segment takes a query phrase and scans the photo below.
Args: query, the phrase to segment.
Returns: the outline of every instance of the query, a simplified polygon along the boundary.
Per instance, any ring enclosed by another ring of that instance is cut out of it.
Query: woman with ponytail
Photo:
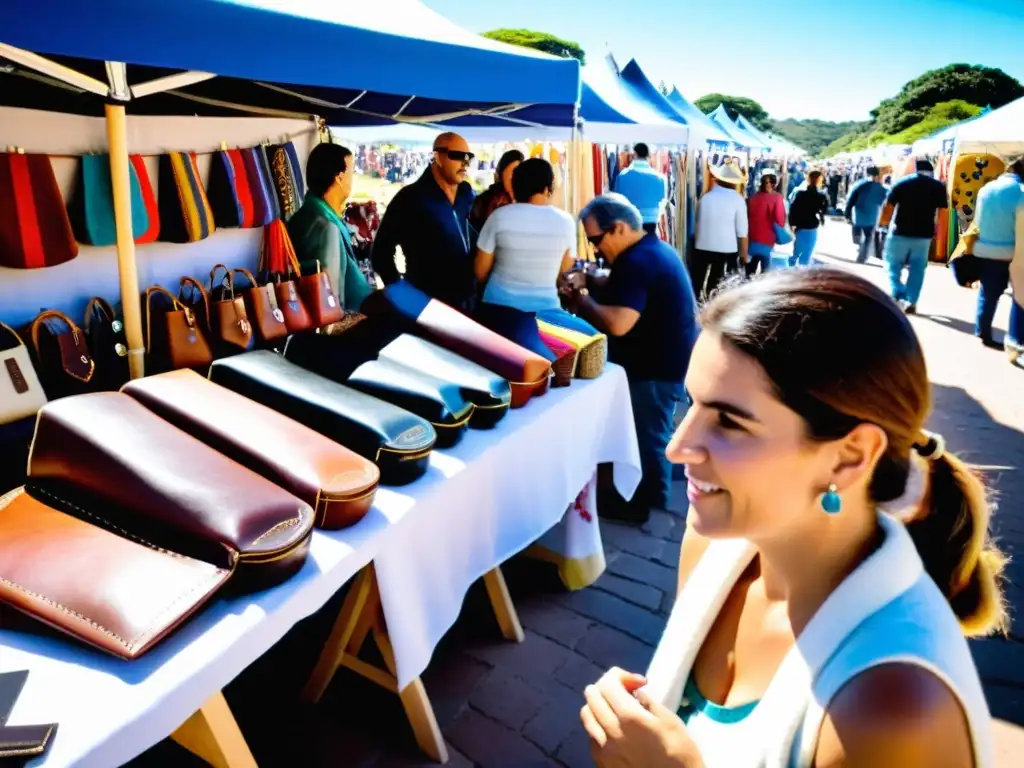
[[[647,674],[613,669],[588,689],[581,714],[598,766],[680,766],[684,768],[990,767],[994,760],[987,703],[965,638],[1007,629],[999,581],[1003,560],[989,539],[989,509],[982,480],[924,427],[931,407],[930,384],[921,347],[905,315],[879,288],[842,270],[818,268],[775,272],[722,291],[705,307],[686,382],[691,404],[666,453],[687,470],[690,506],[679,565],[679,595]]]

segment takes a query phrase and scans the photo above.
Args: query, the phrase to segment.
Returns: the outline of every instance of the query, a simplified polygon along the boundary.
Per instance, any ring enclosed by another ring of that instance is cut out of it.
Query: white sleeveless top
[[[763,698],[741,721],[727,724],[699,718],[690,733],[700,749],[707,768],[809,768],[813,763],[819,731],[828,705],[845,683],[867,669],[893,662],[921,665],[937,676],[956,694],[969,724],[976,768],[994,767],[991,718],[967,642],[945,598],[923,568],[922,562],[904,525],[886,514],[878,515],[885,537],[882,545],[834,590],[800,635],[773,678]],[[669,709],[679,708],[695,658],[728,595],[755,555],[754,546],[743,540],[711,541],[678,597],[647,673],[649,694]]]

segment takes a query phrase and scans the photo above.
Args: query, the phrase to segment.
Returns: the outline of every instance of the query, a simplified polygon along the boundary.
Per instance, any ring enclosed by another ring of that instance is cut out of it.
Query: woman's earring
[[[840,513],[842,508],[842,501],[837,491],[837,487],[835,483],[831,483],[828,488],[827,492],[822,496],[821,503],[821,507],[825,513],[832,515]]]

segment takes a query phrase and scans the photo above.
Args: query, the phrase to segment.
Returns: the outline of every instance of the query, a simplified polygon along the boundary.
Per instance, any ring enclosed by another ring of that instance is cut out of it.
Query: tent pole
[[[126,111],[123,103],[108,102],[105,107],[107,133],[117,240],[117,255],[122,308],[127,343],[130,372],[133,379],[144,376],[144,343],[142,331],[140,298],[134,238],[132,227],[129,161],[126,125]]]

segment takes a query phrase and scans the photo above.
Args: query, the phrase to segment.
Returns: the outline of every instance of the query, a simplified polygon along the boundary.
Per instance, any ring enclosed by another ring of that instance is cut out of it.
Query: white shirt
[[[748,221],[746,204],[742,196],[734,190],[727,189],[716,184],[713,188],[701,198],[697,205],[696,218],[696,235],[695,246],[698,250],[729,254],[739,252],[738,239],[748,237]]]
[[[568,250],[571,257],[576,258],[576,221],[566,212],[549,205],[537,205],[526,203],[515,203],[496,209],[485,222],[476,244],[480,250],[494,254],[494,265],[483,296],[483,301],[514,307],[523,311],[536,311],[560,307],[556,285],[563,255]]]

